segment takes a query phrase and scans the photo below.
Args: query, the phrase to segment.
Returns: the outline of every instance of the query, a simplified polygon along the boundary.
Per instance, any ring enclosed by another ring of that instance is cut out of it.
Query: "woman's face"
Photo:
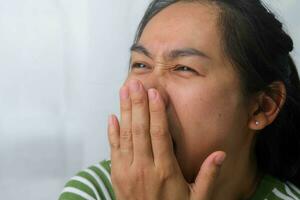
[[[224,150],[227,154],[227,165],[233,165],[241,152],[248,147],[252,140],[248,133],[248,113],[247,106],[241,94],[241,84],[237,73],[222,51],[221,42],[221,36],[218,26],[218,10],[216,6],[197,3],[175,3],[154,16],[145,28],[138,43],[132,47],[131,64],[132,68],[125,83],[132,79],[137,79],[142,82],[146,90],[150,88],[156,88],[165,100],[169,127],[175,146],[174,151],[186,180],[193,181],[204,159],[215,150]]]

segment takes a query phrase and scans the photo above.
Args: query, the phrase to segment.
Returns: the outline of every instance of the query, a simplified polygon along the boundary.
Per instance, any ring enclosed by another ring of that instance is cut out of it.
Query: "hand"
[[[111,175],[114,191],[118,200],[210,200],[214,189],[214,184],[222,163],[225,158],[225,153],[220,151],[215,152],[209,155],[203,163],[194,184],[188,184],[183,176],[173,151],[171,136],[169,132],[164,102],[156,89],[148,89],[148,96],[140,81],[132,80],[128,84],[123,86],[120,91],[121,117],[120,123],[114,115],[110,117],[108,129],[108,133],[111,151],[112,173]]]

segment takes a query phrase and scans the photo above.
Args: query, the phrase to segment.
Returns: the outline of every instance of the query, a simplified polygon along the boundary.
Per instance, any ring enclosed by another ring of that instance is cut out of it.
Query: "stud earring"
[[[259,125],[259,121],[256,121],[255,124],[258,125]]]

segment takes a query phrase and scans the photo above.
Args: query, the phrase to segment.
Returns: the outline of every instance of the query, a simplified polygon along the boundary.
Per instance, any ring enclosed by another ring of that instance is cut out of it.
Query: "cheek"
[[[177,158],[187,177],[193,176],[192,174],[207,156],[213,151],[222,149],[227,150],[236,145],[231,140],[241,131],[241,127],[237,127],[243,123],[244,119],[241,118],[243,107],[242,103],[237,91],[222,88],[216,89],[218,87],[207,87],[203,88],[194,88],[192,87],[181,89],[177,87],[176,94],[172,99],[178,120],[174,128],[170,129],[176,133],[174,133],[177,147]],[[236,141],[241,139],[234,138]],[[181,96],[185,98],[177,98]]]
[[[218,138],[223,135],[226,130],[230,129],[232,123],[238,115],[237,111],[241,110],[239,101],[239,97],[233,92],[227,91],[220,89],[221,90],[206,88],[191,88],[177,89],[176,91],[176,95],[173,99],[173,103],[178,117],[184,133],[191,137],[203,137],[207,138],[215,136]],[[183,98],[177,98],[179,97],[185,97]]]

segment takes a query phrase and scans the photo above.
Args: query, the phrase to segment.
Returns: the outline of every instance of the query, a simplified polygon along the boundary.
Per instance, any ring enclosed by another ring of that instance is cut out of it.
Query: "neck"
[[[235,157],[228,158],[228,163],[231,163],[231,165],[224,165],[221,170],[220,176],[215,188],[214,195],[212,199],[215,200],[227,199],[234,200],[245,200],[250,199],[255,192],[262,176],[260,172],[258,171],[257,166],[256,160],[254,155],[246,154],[240,154]],[[251,159],[242,159],[238,160],[237,158],[250,158]]]

